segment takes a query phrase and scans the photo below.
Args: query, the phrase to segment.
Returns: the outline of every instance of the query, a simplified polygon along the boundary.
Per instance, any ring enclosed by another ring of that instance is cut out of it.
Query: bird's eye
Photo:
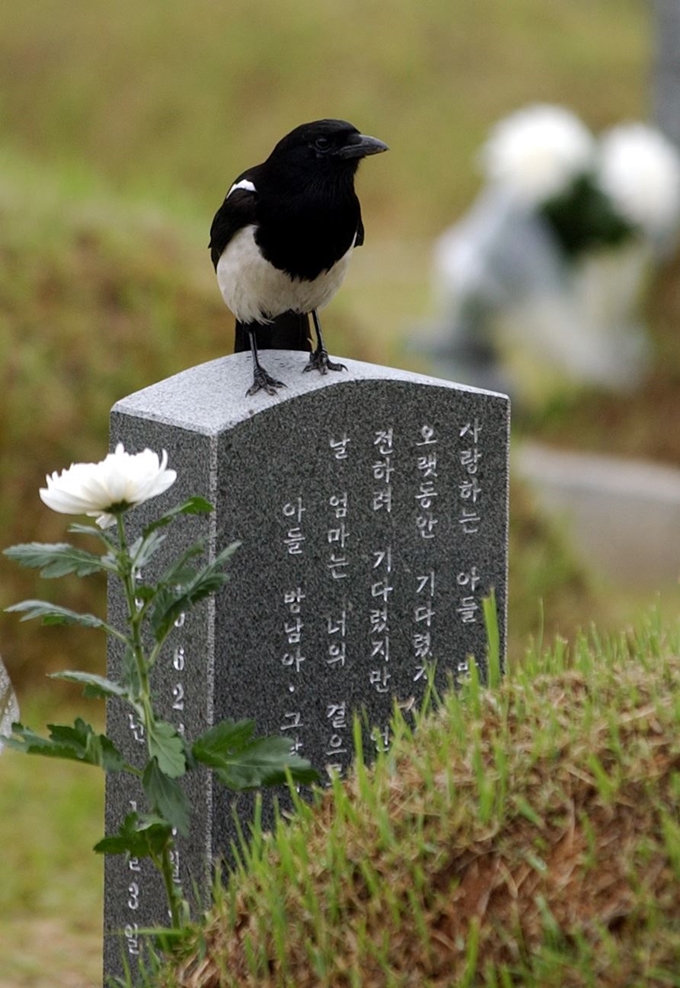
[[[315,140],[315,145],[316,149],[320,151],[325,151],[329,149],[330,143],[327,137],[320,137]]]

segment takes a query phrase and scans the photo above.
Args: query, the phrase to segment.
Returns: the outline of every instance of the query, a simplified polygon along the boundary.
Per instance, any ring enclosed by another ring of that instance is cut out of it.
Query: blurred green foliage
[[[68,200],[68,209],[50,174],[6,158],[0,164],[0,412],[3,427],[0,436],[0,529],[3,546],[22,541],[61,541],[69,520],[46,509],[37,496],[46,473],[65,468],[75,460],[100,460],[108,450],[108,413],[116,399],[187,366],[225,353],[227,314],[214,286],[211,271],[192,259],[178,231],[150,212],[130,211],[116,198]],[[46,629],[19,624],[15,615],[0,617],[0,646],[13,679],[74,663],[75,653],[87,655],[86,665],[103,665],[104,639],[70,629]],[[104,610],[104,588],[101,581],[68,579],[57,588],[50,580],[37,590],[36,576],[3,558],[0,564],[0,600],[4,607],[25,596],[60,595],[58,602],[78,609]]]
[[[0,125],[4,138],[46,163],[58,161],[105,176],[116,188],[209,213],[236,173],[265,156],[278,137],[307,118],[341,116],[387,141],[393,151],[388,169],[367,168],[361,182],[371,218],[396,236],[429,235],[466,205],[476,186],[474,156],[491,122],[528,101],[566,102],[594,129],[647,113],[650,46],[649,4],[644,0],[396,0],[284,0],[278,4],[263,0],[116,0],[42,0],[38,3],[5,0],[0,47]]]
[[[427,305],[430,238],[467,206],[478,185],[474,156],[492,121],[529,100],[566,102],[595,128],[646,114],[649,47],[648,5],[642,0],[432,0],[286,2],[134,0],[41,0],[39,5],[7,0],[0,39],[0,372],[0,544],[63,538],[67,520],[44,509],[36,494],[46,472],[105,455],[109,409],[117,399],[158,379],[231,350],[231,320],[218,295],[206,248],[210,220],[234,174],[266,155],[277,138],[301,120],[330,115],[346,117],[390,144],[391,152],[358,177],[368,235],[346,285],[329,310],[326,325],[331,349],[362,359],[405,364],[397,337]],[[105,643],[94,633],[20,625],[14,616],[0,616],[0,650],[17,684],[35,683],[45,670],[75,665],[103,668]],[[534,544],[534,552],[513,552],[514,583],[546,595],[546,611],[576,567],[555,549],[540,549],[541,532],[518,544]],[[57,592],[4,559],[0,563],[0,605]],[[95,581],[72,581],[59,604],[102,611],[104,591]],[[523,593],[511,623],[521,634],[537,620],[538,604]],[[568,628],[591,595],[579,588],[556,612]],[[532,559],[530,576],[521,573],[522,558]]]
[[[102,773],[85,770],[82,765],[36,758],[29,763],[20,753],[4,750],[0,760],[0,839],[3,879],[0,883],[0,988],[50,988],[101,984],[103,863],[91,849],[101,834],[104,794]],[[69,717],[72,709],[56,710],[53,695],[43,705],[28,701],[21,713],[36,726]],[[101,727],[101,706],[90,703],[88,712]]]
[[[214,284],[212,271],[190,228],[176,227],[163,218],[110,197],[73,199],[65,212],[57,188],[48,175],[5,159],[0,167],[0,273],[0,415],[4,424],[0,439],[0,530],[4,546],[24,541],[62,541],[70,519],[47,510],[37,496],[46,472],[63,469],[73,461],[101,460],[108,447],[108,412],[118,398],[187,367],[230,351],[231,322]],[[595,598],[560,539],[539,520],[520,488],[513,496],[510,624],[514,643],[520,643],[539,618],[539,596],[545,600],[550,629],[570,629]],[[46,672],[73,666],[103,671],[105,649],[103,635],[74,627],[44,628],[36,622],[21,624],[15,614],[0,614],[0,648],[16,686],[36,685]],[[0,555],[0,601],[3,607],[27,597],[41,597],[78,610],[105,612],[104,582],[96,577],[47,581]],[[336,319],[335,332],[343,337],[341,350],[359,358],[380,357],[375,348],[368,350],[347,316]],[[50,689],[70,690],[65,684],[52,684]]]
[[[649,115],[651,34],[649,0],[392,0],[281,0],[142,0],[4,0],[0,49],[0,544],[63,538],[68,520],[44,509],[36,494],[46,472],[105,455],[109,409],[118,398],[174,372],[231,351],[231,320],[217,292],[206,248],[210,219],[235,174],[266,155],[276,139],[297,123],[320,116],[343,116],[389,143],[392,151],[358,176],[368,238],[326,320],[330,348],[356,358],[402,364],[397,337],[427,306],[430,239],[467,207],[480,184],[474,158],[492,122],[529,101],[568,104],[594,129]],[[50,764],[32,766],[27,787],[24,760],[9,751],[1,757],[3,844],[10,855],[0,896],[4,917],[0,988],[95,982],[100,967],[100,866],[88,849],[100,831],[101,785],[77,766],[56,774]],[[539,597],[543,599],[546,636],[608,613],[607,606],[519,490],[513,491],[510,578],[510,646],[516,656],[541,623]],[[41,627],[1,614],[0,651],[19,689],[24,717],[36,728],[61,717],[54,709],[55,683],[40,708],[37,688],[46,670],[78,666],[103,669],[104,639],[79,629]],[[102,613],[104,589],[92,580],[37,584],[34,575],[1,558],[0,608],[25,597],[59,595],[59,604]],[[564,442],[594,417],[582,403],[562,409],[554,424]],[[621,412],[614,406],[601,422],[607,443]],[[665,333],[678,333],[666,314]]]

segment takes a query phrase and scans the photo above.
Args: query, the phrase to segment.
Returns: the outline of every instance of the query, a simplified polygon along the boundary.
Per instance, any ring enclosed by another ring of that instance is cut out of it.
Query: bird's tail
[[[234,352],[250,351],[250,333],[254,328],[258,349],[278,349],[299,350],[311,352],[312,348],[308,315],[304,313],[297,313],[289,310],[278,316],[269,324],[236,322]]]

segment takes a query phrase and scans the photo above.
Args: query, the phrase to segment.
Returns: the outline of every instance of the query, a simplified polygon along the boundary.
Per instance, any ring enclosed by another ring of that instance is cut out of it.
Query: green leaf
[[[87,627],[106,628],[105,622],[94,615],[86,613],[79,613],[63,607],[45,601],[35,600],[26,600],[6,608],[6,612],[13,612],[24,613],[22,621],[38,618],[42,619],[44,625],[78,624]]]
[[[189,831],[189,823],[191,810],[189,802],[180,784],[173,778],[168,777],[160,768],[157,759],[153,758],[147,765],[142,780],[143,786],[151,808],[156,812],[182,835],[186,836]]]
[[[148,726],[149,750],[151,756],[157,759],[161,771],[166,775],[172,778],[178,778],[185,774],[187,766],[186,761],[184,742],[174,727],[170,723],[163,721],[154,721]]]
[[[165,585],[160,588],[152,609],[150,622],[152,631],[157,641],[163,641],[178,617],[196,604],[221,588],[228,579],[228,575],[224,571],[225,566],[241,543],[237,542],[227,547],[202,569],[193,573],[184,583],[173,586]]]
[[[130,698],[139,698],[142,690],[142,685],[139,668],[135,654],[129,643],[123,649],[121,671],[120,676]]]
[[[206,732],[193,743],[192,752],[195,759],[214,770],[219,780],[228,788],[238,790],[285,783],[287,770],[295,782],[306,783],[316,781],[319,777],[308,761],[292,753],[290,741],[283,737],[252,738],[254,722],[225,720]]]
[[[85,723],[81,718],[77,718],[73,728],[62,725],[48,725],[51,739],[57,744],[71,746],[75,759],[90,764],[96,765],[107,771],[121,771],[127,769],[127,764],[108,737],[102,734],[95,734],[90,725]]]
[[[34,754],[77,761],[98,766],[107,771],[124,771],[129,767],[108,737],[95,734],[91,726],[78,717],[72,727],[61,725],[48,725],[50,732],[49,738],[41,737],[19,723],[13,724],[13,736],[5,740],[5,744],[9,747],[27,754]]]
[[[141,816],[134,812],[127,815],[123,823],[116,834],[102,839],[94,847],[95,853],[108,854],[121,854],[126,853],[138,858],[160,855],[163,849],[172,836],[172,829],[169,823],[156,816]]]
[[[110,535],[104,530],[94,525],[90,525],[79,523],[73,523],[69,525],[68,530],[70,533],[86,535],[95,537],[110,547],[114,547],[114,542]]]
[[[155,529],[168,525],[174,518],[182,514],[206,514],[211,513],[214,509],[213,505],[205,499],[199,496],[194,496],[182,504],[175,507],[156,520],[145,527],[143,534],[146,539]]]
[[[158,582],[158,586],[169,585],[173,586],[185,583],[192,579],[195,574],[196,570],[188,565],[191,560],[202,554],[205,550],[205,539],[185,550],[175,561],[174,560],[163,573]]]
[[[51,674],[50,678],[59,679],[84,684],[84,696],[91,698],[105,698],[109,697],[128,698],[128,690],[119,684],[99,675],[76,671],[65,671]]]
[[[149,603],[155,596],[157,591],[155,587],[149,585],[136,583],[135,586],[135,598],[143,603]]]
[[[86,576],[106,568],[101,556],[65,543],[54,544],[33,542],[14,546],[4,550],[5,555],[26,567],[39,568],[44,578],[55,578],[74,573],[78,576]]]
[[[144,568],[166,540],[166,534],[153,530],[148,534],[138,538],[132,545],[129,550],[133,568],[140,570]]]
[[[195,740],[191,749],[195,758],[204,764],[213,767],[221,765],[224,757],[241,750],[251,741],[255,727],[255,723],[252,719],[236,721],[232,719],[226,719],[209,729]]]

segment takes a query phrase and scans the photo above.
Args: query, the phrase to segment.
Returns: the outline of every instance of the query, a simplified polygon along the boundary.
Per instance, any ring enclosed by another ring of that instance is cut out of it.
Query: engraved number
[[[132,882],[128,887],[128,899],[127,904],[129,909],[133,910],[137,910],[139,906],[140,891],[138,883]]]

